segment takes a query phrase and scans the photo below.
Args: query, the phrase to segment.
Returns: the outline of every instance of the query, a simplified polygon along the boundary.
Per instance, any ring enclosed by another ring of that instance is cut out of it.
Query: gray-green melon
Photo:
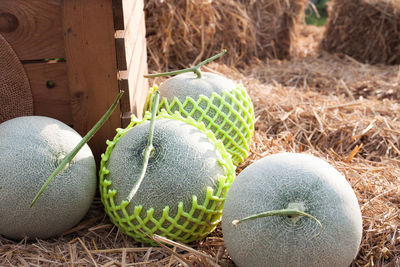
[[[161,101],[159,106],[159,110],[165,109],[171,114],[177,111],[184,117],[190,116],[196,120],[204,123],[206,127],[212,131],[218,139],[223,142],[227,150],[232,156],[232,161],[236,165],[244,161],[248,154],[250,144],[254,131],[254,110],[252,102],[246,90],[241,84],[237,84],[232,80],[220,75],[208,72],[201,72],[201,79],[194,72],[187,72],[172,77],[163,82],[157,89],[159,91]],[[145,110],[151,110],[153,91],[150,91]]]
[[[103,158],[100,176],[100,190],[105,208],[111,219],[125,233],[142,242],[151,243],[151,239],[145,236],[141,231],[145,232],[150,235],[155,234],[166,236],[171,239],[187,242],[193,241],[203,237],[214,229],[220,220],[225,189],[221,187],[221,178],[225,179],[226,186],[230,185],[234,175],[234,168],[228,153],[224,149],[223,145],[216,146],[217,140],[210,140],[210,130],[208,135],[202,130],[183,121],[169,118],[156,118],[154,127],[153,152],[150,157],[144,178],[139,188],[131,201],[127,202],[128,196],[140,176],[144,156],[143,152],[146,146],[150,127],[149,120],[131,128],[119,138],[114,139]],[[213,200],[208,196],[210,188],[216,196]],[[191,214],[182,215],[183,212],[190,213],[193,207],[195,211]],[[217,192],[219,187],[223,192]],[[205,203],[207,197],[209,202]]]
[[[355,194],[348,182],[336,169],[325,161],[311,155],[295,153],[280,153],[260,159],[243,170],[232,184],[227,196],[223,211],[222,228],[226,248],[235,263],[240,267],[250,266],[255,267],[267,266],[276,267],[282,266],[337,267],[347,267],[357,255],[362,235],[362,219],[359,205]],[[266,211],[286,209],[295,206],[300,207],[305,212],[313,216],[321,222],[322,226],[321,233],[317,222],[309,217],[295,216],[275,216],[259,218],[242,222],[233,227],[232,221],[237,220]]]
[[[68,230],[78,223],[86,214],[93,200],[96,189],[96,167],[94,158],[90,148],[86,145],[82,148],[68,166],[61,172],[37,201],[31,209],[30,203],[47,179],[58,166],[59,162],[81,141],[81,136],[69,126],[55,119],[39,116],[25,116],[6,121],[0,125],[0,234],[12,239],[29,238],[47,238],[56,236]]]
[[[190,97],[194,99],[198,99],[199,95],[204,95],[209,98],[214,93],[221,95],[223,91],[230,92],[236,88],[237,84],[231,80],[223,76],[208,72],[201,72],[203,78],[197,78],[196,74],[192,72],[188,72],[177,75],[168,79],[164,82],[158,87],[158,91],[160,92],[160,96],[167,98],[171,103],[176,96],[182,103],[185,101],[186,97]]]

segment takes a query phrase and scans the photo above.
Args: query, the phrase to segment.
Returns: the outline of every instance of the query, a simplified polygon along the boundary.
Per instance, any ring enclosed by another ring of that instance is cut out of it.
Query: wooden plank
[[[66,65],[65,61],[56,63],[46,63],[24,64],[24,67],[28,76],[32,92],[34,103],[34,114],[44,116],[55,118],[69,125],[73,124],[71,109],[70,96],[68,88]]]
[[[65,54],[62,27],[61,4],[62,0],[37,0],[33,1],[23,0],[0,0],[0,32],[11,45],[21,60],[31,60],[47,58],[63,58]]]
[[[142,111],[149,87],[148,80],[142,77],[148,70],[147,63],[147,54],[145,32],[146,34],[145,25],[145,21],[143,7],[144,9],[144,0],[122,0],[124,24],[124,31],[122,35],[124,42],[126,65],[127,72],[124,74],[128,80],[131,111],[140,118],[142,115]]]
[[[138,49],[137,50],[132,57],[132,61],[133,63],[128,70],[128,79],[130,95],[131,111],[139,117],[141,117],[143,113],[143,109],[146,98],[149,88],[148,80],[142,76],[147,73],[147,66],[146,47],[145,42],[141,42],[143,43],[137,45],[142,48],[142,50]]]
[[[145,26],[144,13],[143,9],[144,7],[143,0],[134,0],[136,1],[128,0],[123,0],[124,21],[125,27],[123,37],[125,40],[125,49],[127,64],[128,71],[132,64],[137,64],[134,62],[132,60],[139,48],[141,54],[143,50],[143,43],[142,41],[145,37]]]
[[[102,116],[113,102],[118,93],[118,87],[115,46],[113,19],[112,1],[108,0],[68,0],[63,2],[64,31],[69,88],[71,98],[74,127],[80,134],[86,134],[91,128]],[[114,137],[116,128],[121,127],[120,110],[118,106],[109,119],[90,141],[89,144],[98,162],[101,154],[105,151],[106,146],[105,141]]]

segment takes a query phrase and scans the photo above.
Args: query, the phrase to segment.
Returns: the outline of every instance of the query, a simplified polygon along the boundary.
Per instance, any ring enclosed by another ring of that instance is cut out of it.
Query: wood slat
[[[0,32],[11,45],[21,60],[32,60],[48,58],[64,58],[65,54],[62,26],[62,19],[61,6],[62,0],[36,0],[32,1],[22,0],[0,0]]]
[[[131,63],[134,62],[134,64],[131,64],[128,70],[128,80],[130,91],[130,95],[131,111],[139,117],[141,117],[143,113],[143,109],[146,98],[149,88],[148,80],[142,76],[147,73],[147,68],[146,44],[142,38],[142,42],[137,44],[141,49],[138,48],[132,56]]]
[[[132,64],[137,65],[132,59],[136,56],[137,53],[142,53],[144,48],[146,48],[146,43],[142,41],[145,39],[145,27],[144,10],[143,12],[144,4],[144,0],[123,0],[124,23],[125,27],[123,37],[125,40],[125,49],[127,64],[128,71]],[[145,45],[143,48],[143,44]]]
[[[46,63],[24,64],[25,69],[30,83],[34,102],[34,115],[48,116],[59,120],[69,125],[73,124],[71,109],[70,96],[68,89],[66,62],[60,62],[58,63]],[[49,86],[52,82],[54,86]]]
[[[147,59],[145,21],[143,7],[144,9],[144,0],[118,0],[122,3],[123,19],[124,28],[122,32],[118,32],[118,38],[116,41],[117,54],[119,70],[127,70],[123,74],[124,78],[128,80],[130,106],[131,112],[140,117],[142,116],[142,111],[149,87],[148,80],[142,77],[148,72]]]
[[[72,113],[74,123],[74,127],[80,134],[86,134],[91,128],[101,117],[111,105],[118,93],[118,87],[113,19],[112,1],[108,0],[69,0],[63,2],[63,14],[66,54],[69,88],[71,97]],[[106,146],[105,141],[114,137],[116,128],[121,127],[120,110],[118,106],[109,119],[96,134],[89,143],[98,163],[101,155],[105,150]]]

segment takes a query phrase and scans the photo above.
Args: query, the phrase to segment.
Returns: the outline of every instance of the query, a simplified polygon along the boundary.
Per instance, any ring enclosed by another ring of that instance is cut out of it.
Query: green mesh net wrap
[[[231,160],[231,156],[225,149],[221,141],[216,139],[213,133],[205,128],[204,124],[195,121],[191,118],[184,118],[178,113],[171,115],[164,111],[159,113],[156,119],[165,118],[180,120],[194,126],[206,134],[210,142],[216,146],[218,153],[218,162],[225,172],[225,176],[220,176],[218,180],[218,187],[214,188],[208,187],[204,201],[201,203],[198,202],[198,196],[193,195],[191,206],[185,207],[182,201],[177,204],[177,214],[169,214],[170,207],[167,206],[163,209],[161,218],[155,218],[153,215],[155,211],[153,207],[148,209],[142,213],[143,206],[139,205],[135,206],[133,214],[129,214],[126,208],[129,204],[127,200],[124,200],[120,203],[116,203],[115,196],[118,192],[110,187],[113,182],[106,178],[110,172],[107,168],[107,163],[113,150],[119,139],[136,125],[139,125],[151,119],[151,114],[146,112],[144,118],[140,120],[133,116],[130,124],[124,129],[117,129],[117,133],[112,141],[107,141],[108,147],[102,157],[99,175],[100,175],[100,189],[101,199],[107,213],[114,224],[119,227],[122,232],[134,238],[135,240],[156,245],[156,244],[150,237],[154,234],[160,235],[172,240],[180,241],[186,243],[198,240],[204,237],[214,230],[221,219],[223,206],[227,192],[235,177],[235,168]]]
[[[196,100],[188,96],[183,103],[175,97],[170,104],[168,99],[163,97],[159,105],[159,111],[165,109],[170,115],[177,111],[185,118],[190,117],[205,124],[206,128],[211,130],[215,134],[216,138],[222,141],[227,151],[231,154],[234,165],[237,165],[245,160],[249,152],[251,139],[254,133],[254,123],[255,119],[254,112],[254,108],[251,100],[243,85],[239,84],[236,88],[229,92],[225,91],[221,95],[214,93],[209,97],[202,95]],[[144,109],[150,112],[154,96],[154,92],[158,89],[155,85],[149,92]]]

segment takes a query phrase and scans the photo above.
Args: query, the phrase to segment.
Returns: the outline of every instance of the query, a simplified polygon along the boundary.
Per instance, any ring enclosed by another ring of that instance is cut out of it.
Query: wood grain
[[[0,32],[11,45],[21,60],[32,60],[48,58],[63,58],[65,55],[62,25],[62,19],[61,6],[62,0],[0,0]]]
[[[118,86],[113,22],[112,1],[108,0],[68,0],[63,2],[63,27],[65,39],[66,54],[69,88],[71,98],[72,112],[74,127],[80,134],[86,134],[91,128],[101,117],[111,105],[118,93]],[[121,127],[120,110],[118,106],[109,119],[90,141],[89,144],[98,163],[101,155],[105,150],[106,146],[105,141],[114,137],[116,128]]]
[[[34,103],[34,114],[38,115],[51,117],[59,120],[69,125],[73,124],[69,91],[68,87],[66,66],[66,62],[60,62],[58,63],[46,63],[24,64],[24,67],[28,76],[32,92]],[[55,86],[49,86],[51,81]]]

